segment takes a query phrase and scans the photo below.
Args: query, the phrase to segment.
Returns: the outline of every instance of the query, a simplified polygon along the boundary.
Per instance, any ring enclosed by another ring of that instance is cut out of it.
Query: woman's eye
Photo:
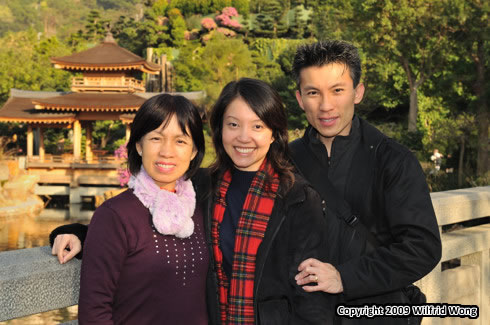
[[[180,139],[176,141],[178,142],[176,143],[180,144],[184,144],[188,143],[184,140]]]
[[[238,124],[234,122],[230,122],[229,124],[228,122],[228,126],[233,127],[237,127],[238,125]]]
[[[263,125],[255,125],[254,128],[258,130],[263,129]]]

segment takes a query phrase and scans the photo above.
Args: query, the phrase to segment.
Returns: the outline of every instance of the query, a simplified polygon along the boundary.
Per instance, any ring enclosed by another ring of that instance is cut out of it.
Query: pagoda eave
[[[149,69],[143,65],[114,65],[110,66],[106,65],[102,66],[90,65],[75,65],[71,64],[55,63],[54,66],[55,68],[60,69],[78,71],[119,71],[132,70],[136,70],[151,74],[156,74],[160,73],[160,70]]]
[[[57,125],[61,124],[64,125],[73,123],[76,119],[73,117],[74,118],[52,119],[29,118],[15,117],[0,117],[0,122],[9,123],[19,123],[40,124],[53,124]]]
[[[127,106],[109,107],[99,106],[95,107],[91,106],[47,106],[39,104],[35,104],[35,109],[39,110],[62,111],[87,111],[94,112],[92,111],[107,112],[115,112],[120,111],[124,112],[128,111],[130,112],[138,110],[140,106]]]

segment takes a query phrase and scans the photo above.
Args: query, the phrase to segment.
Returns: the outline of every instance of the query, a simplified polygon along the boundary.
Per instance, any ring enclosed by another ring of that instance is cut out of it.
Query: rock
[[[6,197],[12,200],[16,200],[25,201],[30,194],[31,196],[34,192],[34,189],[40,177],[39,175],[22,175],[15,179],[4,184],[3,188],[4,194]]]
[[[127,188],[125,187],[120,189],[107,191],[102,195],[99,195],[95,196],[95,206],[96,208],[100,206],[104,201],[109,199],[127,190]]]
[[[8,165],[3,163],[0,163],[0,182],[5,181],[9,179],[10,172],[9,171]]]

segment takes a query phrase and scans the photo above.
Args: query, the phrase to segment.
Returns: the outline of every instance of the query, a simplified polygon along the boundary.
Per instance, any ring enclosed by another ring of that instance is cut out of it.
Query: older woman
[[[198,169],[204,153],[204,143],[201,119],[195,106],[182,96],[160,95],[147,100],[138,111],[133,122],[131,136],[127,145],[129,169],[132,175],[128,190],[104,203],[94,213],[84,245],[84,256],[82,264],[79,306],[79,324],[160,324],[163,319],[170,324],[207,324],[205,293],[206,272],[208,267],[208,254],[205,242],[201,209],[196,204],[196,194],[190,178]]]

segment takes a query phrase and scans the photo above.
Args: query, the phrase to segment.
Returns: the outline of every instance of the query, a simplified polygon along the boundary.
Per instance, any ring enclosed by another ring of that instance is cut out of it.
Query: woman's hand
[[[303,289],[308,292],[321,291],[334,294],[343,292],[343,287],[340,274],[334,266],[328,263],[324,263],[314,258],[309,258],[301,263],[298,268],[299,273],[294,277],[298,285],[303,285],[311,283],[315,283],[318,285],[310,286],[303,286]]]
[[[78,237],[72,234],[61,234],[56,236],[52,249],[52,255],[57,255],[59,260],[60,264],[64,264],[70,260],[81,251],[81,242]]]

